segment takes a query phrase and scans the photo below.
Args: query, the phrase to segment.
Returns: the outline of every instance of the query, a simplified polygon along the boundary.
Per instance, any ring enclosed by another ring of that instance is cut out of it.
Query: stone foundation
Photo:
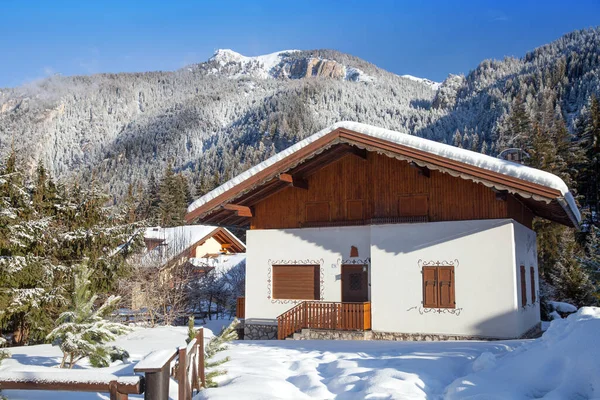
[[[505,340],[509,338],[501,338],[487,337],[472,335],[458,335],[436,334],[383,332],[373,331],[343,331],[327,330],[303,329],[301,333],[295,333],[291,338],[298,340],[375,340],[398,341],[447,341],[470,340],[484,340],[488,341],[499,340]],[[243,330],[243,338],[247,340],[272,340],[277,339],[277,325],[255,324],[245,324]],[[536,338],[541,335],[541,323],[538,323],[519,338],[521,339]]]
[[[520,339],[531,339],[540,337],[542,334],[541,326],[541,322],[539,322],[522,335],[521,334]]]
[[[343,331],[321,330],[305,329],[300,333],[294,334],[293,338],[297,340],[376,340],[399,341],[446,341],[469,340],[502,340],[507,338],[496,338],[471,335],[457,335],[435,334],[413,333],[380,332],[374,331]]]
[[[246,323],[244,326],[244,340],[270,340],[277,339],[277,325],[272,325],[252,324]]]

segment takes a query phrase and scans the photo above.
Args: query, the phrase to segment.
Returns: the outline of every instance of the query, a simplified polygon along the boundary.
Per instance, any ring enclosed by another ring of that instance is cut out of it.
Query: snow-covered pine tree
[[[217,367],[229,361],[229,357],[226,357],[219,360],[212,360],[216,355],[227,348],[227,343],[232,341],[238,339],[236,328],[239,322],[236,318],[228,326],[223,328],[219,335],[213,337],[205,347],[205,368],[208,370],[205,377],[206,381],[206,387],[209,388],[219,386],[213,379],[227,372],[224,370],[217,369]]]
[[[32,341],[42,340],[51,327],[58,310],[66,304],[66,289],[65,284],[68,273],[65,266],[49,255],[56,244],[54,240],[56,231],[56,226],[50,213],[49,198],[54,186],[43,170],[39,168],[36,185],[28,185],[19,167],[15,152],[12,152],[0,169],[0,326],[12,333],[13,344],[26,344]]]
[[[111,360],[111,347],[105,344],[110,341],[114,341],[119,335],[129,332],[130,328],[122,324],[113,322],[106,319],[116,308],[120,300],[118,296],[109,296],[100,307],[96,308],[94,304],[99,297],[91,292],[90,278],[93,272],[84,264],[80,264],[75,275],[75,289],[72,310],[63,312],[56,321],[57,325],[48,335],[47,339],[60,347],[64,355],[60,365],[61,368],[72,368],[78,362],[84,358],[89,357],[90,363],[96,367],[103,367],[108,366]]]

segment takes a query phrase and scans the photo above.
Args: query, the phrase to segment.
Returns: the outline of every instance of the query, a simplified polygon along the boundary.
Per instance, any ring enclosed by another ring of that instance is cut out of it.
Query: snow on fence
[[[42,372],[38,371],[2,371],[0,374],[0,388],[5,389],[28,390],[65,391],[88,392],[97,392],[110,393],[110,400],[127,400],[129,394],[140,394],[144,392],[144,378],[140,376],[132,376],[120,377],[107,373],[98,373],[97,371],[83,370],[80,371],[67,370],[63,371]]]
[[[191,400],[193,394],[205,386],[204,355],[204,331],[202,327],[198,331],[196,337],[186,346],[171,349],[159,350],[149,354],[134,367],[134,372],[144,373],[146,386],[145,400],[168,400],[169,394],[170,377],[172,376],[178,384],[178,400]]]
[[[144,394],[144,400],[168,400],[170,379],[172,375],[178,385],[179,400],[190,400],[195,393],[205,386],[204,353],[204,331],[201,326],[196,336],[188,345],[177,348],[158,350],[151,353],[135,365],[134,372],[144,374],[144,376],[118,376],[108,373],[103,373],[96,370],[61,370],[49,372],[31,371],[0,371],[0,389],[59,391],[94,392],[110,393],[110,400],[127,400],[129,394]]]

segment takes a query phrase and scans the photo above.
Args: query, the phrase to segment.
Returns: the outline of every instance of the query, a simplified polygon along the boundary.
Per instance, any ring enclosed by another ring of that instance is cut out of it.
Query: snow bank
[[[529,399],[533,398],[556,399],[591,399],[600,397],[600,346],[596,345],[600,326],[600,307],[585,307],[567,318],[553,321],[548,329],[540,339],[526,343],[512,353],[504,356],[498,360],[495,366],[483,369],[465,377],[458,379],[449,386],[446,393],[446,399]]]
[[[564,181],[556,175],[519,164],[478,153],[411,135],[355,122],[344,121],[335,124],[316,133],[286,149],[228,181],[195,201],[188,208],[188,212],[192,211],[278,162],[286,158],[338,128],[342,128],[387,141],[409,147],[481,168],[541,185],[560,191],[572,212],[579,222],[581,217],[573,197]]]
[[[549,301],[548,303],[553,309],[555,311],[562,313],[572,313],[577,312],[577,307],[569,303],[563,302],[553,301]]]

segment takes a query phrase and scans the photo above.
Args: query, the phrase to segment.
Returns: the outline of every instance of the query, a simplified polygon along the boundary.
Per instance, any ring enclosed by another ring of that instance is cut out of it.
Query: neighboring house
[[[172,278],[172,272],[175,267],[187,268],[190,273],[200,276],[214,269],[225,272],[245,261],[245,244],[228,230],[223,227],[200,225],[164,228],[160,227],[147,228],[143,238],[146,245],[146,251],[138,261],[139,266],[145,268],[157,268],[160,272],[159,276],[161,280],[168,280]],[[140,290],[133,290],[137,294],[132,301],[132,308],[136,309],[144,305],[144,297]]]
[[[174,266],[186,264],[197,267],[212,268],[229,260],[233,254],[245,253],[245,244],[225,228],[215,226],[199,225],[191,225],[166,228],[158,227],[147,228],[144,237],[147,250],[140,262],[142,266],[155,266],[165,270]]]
[[[295,333],[306,338],[360,338],[418,340],[473,338],[518,338],[534,334],[540,330],[539,291],[536,240],[531,221],[537,216],[576,228],[580,223],[580,213],[568,188],[560,178],[549,173],[507,161],[409,135],[357,123],[343,122],[317,133],[261,163],[190,204],[186,220],[228,226],[249,226],[247,241],[245,320],[245,338],[285,338]]]

